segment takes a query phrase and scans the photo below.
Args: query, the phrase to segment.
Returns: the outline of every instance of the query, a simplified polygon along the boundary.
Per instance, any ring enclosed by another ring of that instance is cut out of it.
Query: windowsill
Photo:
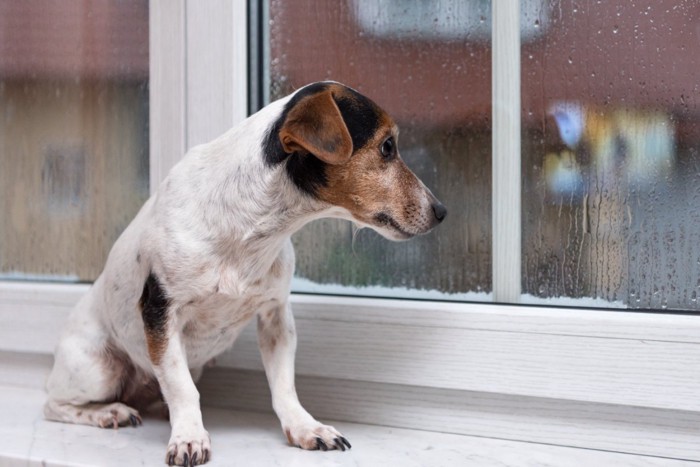
[[[234,465],[265,466],[271,465],[312,466],[367,466],[384,465],[419,466],[458,465],[462,466],[511,465],[563,466],[615,465],[638,466],[679,466],[692,464],[676,460],[528,443],[342,422],[331,422],[351,440],[354,449],[346,452],[308,452],[287,445],[274,415],[204,407],[204,420],[212,439],[214,457],[210,465]],[[48,465],[65,466],[88,465],[114,466],[133,465],[161,465],[169,435],[169,424],[164,420],[147,418],[141,427],[115,430],[48,422],[42,418],[43,390],[0,386],[0,465]]]
[[[494,439],[501,439],[676,459],[700,460],[698,443],[700,378],[692,371],[700,357],[700,322],[692,316],[587,311],[578,313],[543,308],[299,295],[291,296],[299,335],[296,371],[298,392],[305,407],[319,418]],[[84,285],[62,285],[35,283],[0,283],[0,351],[0,384],[41,389],[52,364],[51,354],[69,311],[88,288]],[[217,357],[217,366],[206,371],[200,385],[203,403],[231,410],[270,411],[270,397],[260,361],[254,326],[244,330],[233,349]]]

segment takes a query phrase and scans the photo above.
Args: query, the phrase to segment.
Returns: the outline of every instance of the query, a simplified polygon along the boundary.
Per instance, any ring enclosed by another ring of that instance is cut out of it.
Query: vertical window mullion
[[[185,0],[163,2],[151,0],[149,4],[149,25],[150,35],[149,39],[150,61],[149,105],[150,161],[150,192],[154,193],[160,183],[175,163],[183,156],[186,149],[186,80],[185,33],[186,21]]]
[[[183,0],[160,2],[151,0],[150,5],[150,185],[152,194],[170,170],[184,155],[189,147],[214,138],[247,117],[247,2],[243,0],[209,2],[204,6]]]
[[[187,23],[186,27],[187,43],[187,146],[191,147],[214,139],[247,117],[247,2],[243,0],[232,1],[226,0],[213,0],[206,2],[187,1]]]
[[[492,1],[492,97],[493,101],[492,168],[492,252],[493,298],[495,302],[515,303],[519,301],[521,292],[521,132],[520,111],[521,107],[520,86],[520,11],[519,0]]]

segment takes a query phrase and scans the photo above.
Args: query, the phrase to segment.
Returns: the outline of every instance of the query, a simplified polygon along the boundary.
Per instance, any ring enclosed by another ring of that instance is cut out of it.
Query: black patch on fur
[[[263,154],[266,164],[271,167],[286,162],[286,170],[290,178],[299,189],[312,196],[316,194],[318,187],[326,185],[327,181],[325,173],[325,163],[311,154],[304,154],[296,152],[288,155],[284,150],[279,135],[281,129],[291,109],[303,98],[323,92],[328,87],[328,83],[315,83],[300,90],[285,106],[282,113],[270,128],[263,140]]]
[[[327,164],[311,154],[297,152],[290,154],[285,153],[279,137],[279,133],[291,109],[303,98],[323,92],[328,88],[330,83],[320,82],[309,85],[297,92],[285,106],[280,116],[271,126],[263,140],[263,153],[265,161],[268,166],[273,167],[281,163],[286,163],[286,171],[295,185],[304,192],[312,196],[316,196],[318,188],[327,185],[327,177],[325,171]],[[379,108],[374,102],[349,88],[345,88],[350,96],[333,96],[348,129],[353,143],[353,152],[365,146],[367,142],[377,131],[379,124]]]
[[[309,195],[315,196],[318,188],[327,185],[327,179],[325,169],[327,164],[311,154],[302,154],[294,153],[289,158],[286,164],[286,171],[296,186]]]
[[[304,88],[295,94],[285,106],[281,114],[278,118],[272,125],[265,136],[263,142],[263,153],[266,163],[270,166],[274,166],[286,160],[290,155],[285,152],[279,137],[279,133],[291,109],[303,98],[320,93],[327,89],[328,83],[315,83]]]
[[[146,280],[139,303],[142,311],[142,316],[146,332],[154,336],[164,336],[167,322],[167,314],[170,302],[166,295],[164,290],[157,277],[151,272]]]
[[[354,152],[364,147],[367,143],[376,133],[379,127],[380,117],[380,112],[379,108],[373,101],[351,89],[347,88],[351,96],[342,96],[334,98],[348,129],[352,140]]]

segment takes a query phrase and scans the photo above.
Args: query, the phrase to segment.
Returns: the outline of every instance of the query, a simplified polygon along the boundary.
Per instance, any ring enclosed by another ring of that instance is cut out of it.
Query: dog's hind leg
[[[137,425],[141,423],[140,415],[135,409],[116,401],[122,389],[122,381],[125,371],[133,367],[115,354],[110,348],[106,335],[89,311],[92,290],[80,303],[72,315],[69,325],[56,350],[54,367],[47,381],[48,399],[44,408],[44,414],[47,419],[61,422],[92,425],[107,428],[130,425]]]
[[[44,415],[49,420],[58,421],[68,423],[92,425],[104,428],[116,428],[130,425],[137,426],[142,423],[139,413],[134,409],[122,403],[117,402],[111,403],[90,403],[82,405],[74,405],[70,403],[62,403],[51,399],[44,405]]]
[[[107,428],[130,425],[136,426],[142,423],[138,411],[116,400],[121,388],[121,375],[114,375],[119,368],[108,368],[109,358],[101,355],[105,351],[98,349],[87,349],[84,342],[74,336],[62,342],[57,352],[54,368],[47,383],[48,399],[44,408],[44,414],[47,419],[61,422],[92,425]]]

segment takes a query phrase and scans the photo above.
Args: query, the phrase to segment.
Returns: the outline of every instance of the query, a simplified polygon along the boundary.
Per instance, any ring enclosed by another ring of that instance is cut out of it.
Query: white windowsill
[[[697,443],[700,424],[700,377],[694,369],[700,359],[700,321],[691,316],[565,310],[489,305],[293,295],[292,299],[300,338],[297,356],[297,385],[303,402],[317,417],[489,438],[504,439],[680,459],[700,460],[700,449]],[[0,383],[40,389],[51,364],[51,354],[69,311],[88,286],[0,282],[0,347]],[[204,403],[234,410],[269,411],[270,404],[253,327],[245,330],[232,350],[223,354],[200,382]]]
[[[378,465],[423,466],[472,466],[505,465],[558,466],[622,465],[629,466],[681,466],[695,463],[667,459],[546,445],[341,422],[331,422],[351,440],[354,449],[346,452],[309,452],[288,446],[274,415],[204,407],[204,419],[213,442],[213,460],[209,465],[284,466],[374,466]],[[75,466],[80,465],[122,466],[127,465],[162,465],[170,427],[165,420],[147,418],[140,428],[103,429],[44,421],[41,412],[45,396],[41,390],[0,386],[0,466],[25,465]]]

